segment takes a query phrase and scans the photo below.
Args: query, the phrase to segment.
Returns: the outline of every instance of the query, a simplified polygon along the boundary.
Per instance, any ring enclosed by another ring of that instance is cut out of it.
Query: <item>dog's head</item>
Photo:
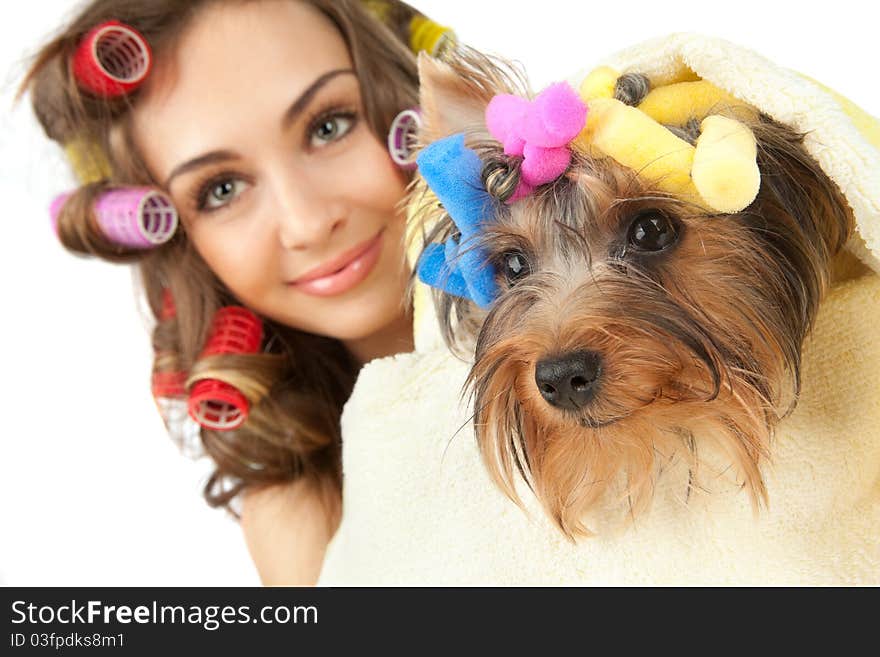
[[[715,108],[718,113],[746,116],[756,140],[760,187],[754,201],[737,213],[718,212],[663,189],[659,182],[610,158],[575,150],[566,173],[514,203],[506,203],[517,184],[522,159],[508,157],[486,130],[485,109],[494,94],[525,92],[518,81],[493,61],[468,53],[454,62],[421,61],[425,134],[428,141],[461,131],[483,162],[482,181],[494,201],[479,234],[461,248],[481,248],[495,269],[499,294],[487,311],[452,294],[438,294],[438,310],[447,340],[454,348],[475,350],[469,385],[473,395],[475,428],[482,455],[496,482],[516,501],[515,480],[522,476],[563,532],[571,537],[588,534],[587,512],[608,495],[620,497],[628,513],[644,509],[650,501],[659,465],[677,457],[695,466],[701,444],[722,450],[737,478],[757,506],[767,497],[760,469],[776,425],[795,405],[800,387],[801,348],[828,283],[830,258],[843,246],[852,229],[852,215],[842,195],[803,148],[801,135],[761,114],[732,107]],[[424,215],[433,242],[455,235],[456,228],[442,207],[432,204]],[[693,142],[699,124],[689,121],[672,129]]]

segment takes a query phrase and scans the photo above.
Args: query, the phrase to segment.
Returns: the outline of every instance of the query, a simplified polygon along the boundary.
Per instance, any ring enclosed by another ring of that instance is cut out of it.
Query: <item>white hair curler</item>
[[[399,167],[407,169],[415,169],[416,165],[413,155],[414,148],[418,132],[421,126],[421,116],[418,109],[408,109],[400,112],[394,119],[390,127],[388,137],[388,148],[392,159]]]

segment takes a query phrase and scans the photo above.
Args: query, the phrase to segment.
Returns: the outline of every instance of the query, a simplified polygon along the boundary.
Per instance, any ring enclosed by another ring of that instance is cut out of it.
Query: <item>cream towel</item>
[[[821,306],[816,327],[804,346],[802,398],[796,412],[779,426],[771,461],[764,468],[771,508],[754,516],[747,495],[729,488],[685,498],[687,472],[673,468],[662,474],[651,509],[628,528],[570,544],[547,520],[533,499],[526,496],[527,514],[504,497],[489,480],[477,451],[468,410],[458,400],[469,366],[447,354],[427,311],[419,314],[416,352],[370,362],[362,371],[343,415],[344,512],[341,526],[330,546],[320,581],[324,585],[408,584],[465,585],[696,585],[703,584],[782,585],[880,584],[880,336],[880,134],[873,119],[825,88],[728,42],[692,35],[677,35],[638,46],[603,62],[619,69],[672,78],[686,68],[808,135],[807,148],[846,195],[856,215],[859,234],[847,246],[867,267],[841,254],[837,281]]]

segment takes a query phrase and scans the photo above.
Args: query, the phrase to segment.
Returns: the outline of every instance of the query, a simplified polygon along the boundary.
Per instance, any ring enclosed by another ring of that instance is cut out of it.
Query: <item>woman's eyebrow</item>
[[[284,130],[299,117],[320,89],[336,76],[347,74],[355,75],[354,69],[336,69],[323,74],[314,81],[291,105],[282,118],[282,130]]]
[[[314,96],[331,80],[340,75],[348,74],[355,75],[355,71],[351,69],[336,69],[323,74],[314,81],[291,105],[285,112],[282,121],[282,129],[285,129],[298,118],[309,104]],[[239,157],[236,153],[228,150],[220,150],[206,153],[183,163],[174,168],[164,183],[164,189],[169,189],[173,179],[183,174],[210,164],[231,159],[235,159]]]
[[[174,168],[164,183],[164,189],[170,189],[170,184],[174,178],[188,172],[216,162],[240,158],[237,154],[232,151],[226,150],[219,150],[210,152],[187,161]]]

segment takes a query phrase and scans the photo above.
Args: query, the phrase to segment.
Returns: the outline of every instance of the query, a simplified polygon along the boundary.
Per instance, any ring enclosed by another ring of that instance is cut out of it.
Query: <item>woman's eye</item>
[[[355,120],[352,115],[333,115],[322,118],[317,121],[312,130],[311,139],[311,145],[315,148],[342,138],[350,131],[354,124]]]
[[[649,252],[661,251],[677,241],[678,233],[674,224],[667,216],[656,210],[649,210],[639,214],[632,222],[629,229],[627,240],[629,245],[640,251]]]
[[[247,183],[239,179],[230,178],[226,179],[216,180],[207,184],[200,193],[198,206],[200,210],[214,210],[225,206],[239,196],[245,188]]]
[[[511,285],[528,276],[531,272],[530,264],[523,253],[515,251],[505,253],[502,257],[503,272],[507,282]]]

